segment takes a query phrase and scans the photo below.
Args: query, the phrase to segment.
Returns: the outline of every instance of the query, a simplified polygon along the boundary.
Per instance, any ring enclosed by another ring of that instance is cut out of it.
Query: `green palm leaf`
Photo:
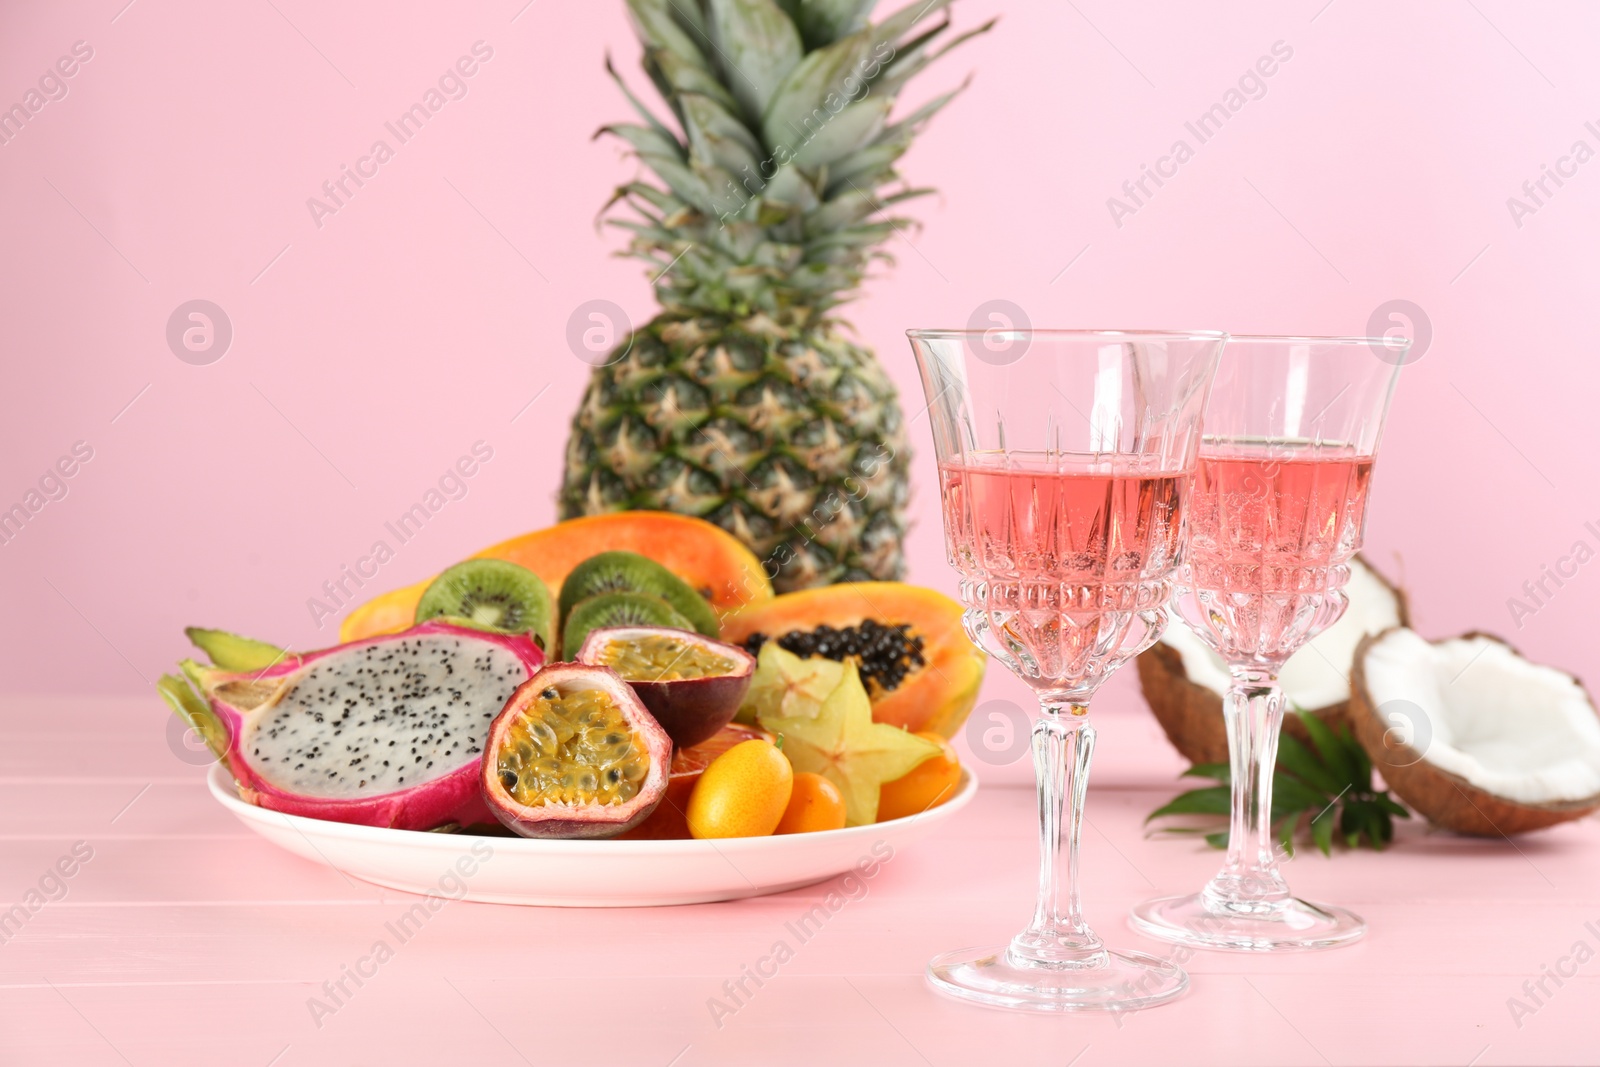
[[[1292,855],[1296,836],[1303,829],[1317,849],[1329,856],[1336,836],[1348,849],[1364,846],[1380,850],[1393,840],[1393,818],[1409,818],[1411,813],[1386,792],[1372,788],[1371,763],[1346,727],[1336,732],[1313,714],[1298,713],[1314,744],[1309,748],[1287,735],[1281,737],[1274,776],[1270,823],[1284,849]],[[1177,815],[1226,816],[1230,813],[1230,767],[1220,764],[1195,764],[1182,773],[1186,776],[1215,780],[1219,785],[1185,792],[1153,811],[1146,821]],[[1213,847],[1226,847],[1229,833],[1225,829],[1206,835]],[[1177,831],[1198,830],[1192,827],[1179,827]]]

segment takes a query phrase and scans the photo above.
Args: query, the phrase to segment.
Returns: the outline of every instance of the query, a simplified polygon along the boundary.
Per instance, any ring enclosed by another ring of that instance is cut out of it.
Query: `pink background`
[[[551,522],[567,425],[588,371],[565,343],[568,318],[586,300],[612,299],[642,323],[653,304],[640,264],[610,257],[620,238],[593,225],[612,187],[636,172],[617,141],[589,136],[629,110],[601,68],[608,49],[642,90],[621,0],[470,4],[76,0],[8,4],[0,18],[0,103],[10,104],[81,39],[94,55],[0,152],[0,300],[6,350],[0,408],[0,509],[18,501],[79,440],[94,456],[0,553],[3,689],[137,694],[184,652],[183,624],[220,625],[300,648],[332,642],[306,605],[480,439],[495,457],[379,574],[372,591],[411,582],[492,541]],[[1578,674],[1595,674],[1594,607],[1600,564],[1587,565],[1518,629],[1506,601],[1581,539],[1600,548],[1593,325],[1600,162],[1587,163],[1518,228],[1505,201],[1582,139],[1599,149],[1600,77],[1591,59],[1600,11],[1571,1],[1527,10],[1507,2],[1144,4],[961,1],[961,26],[1001,13],[999,28],[942,62],[909,93],[918,102],[976,72],[971,89],[932,124],[902,170],[943,193],[915,207],[925,227],[891,246],[899,265],[878,275],[850,314],[913,405],[919,403],[904,328],[961,324],[986,299],[1012,299],[1039,325],[1216,327],[1241,332],[1363,333],[1376,307],[1399,298],[1425,308],[1434,340],[1400,384],[1371,516],[1369,552],[1409,587],[1419,628],[1432,636],[1487,628]],[[480,39],[494,58],[335,215],[315,224],[305,202],[386,134],[385,128]],[[1120,229],[1105,201],[1155,159],[1279,40],[1294,51],[1253,99]],[[177,360],[164,339],[169,314],[196,297],[225,308],[235,335],[224,359],[201,367]],[[947,589],[924,420],[919,423],[911,578]],[[1020,698],[1011,680],[995,677],[990,694]],[[1130,697],[1125,677],[1106,695],[1113,708]]]
[[[304,0],[5,0],[0,5],[0,108],[20,99],[79,40],[95,54],[0,152],[1,512],[82,440],[94,456],[0,553],[0,905],[10,905],[81,835],[99,850],[93,867],[0,953],[0,1043],[6,1063],[218,1063],[363,1062],[392,1047],[391,1062],[566,1062],[617,1046],[650,1063],[771,1062],[972,1063],[1007,1055],[1037,1063],[1590,1062],[1600,980],[1587,970],[1522,1029],[1504,1005],[1594,923],[1595,821],[1505,843],[1429,833],[1412,819],[1394,851],[1297,858],[1290,875],[1299,892],[1355,907],[1372,923],[1368,940],[1340,952],[1270,961],[1201,953],[1187,999],[1135,1019],[1039,1019],[979,1011],[929,994],[919,972],[933,951],[1005,937],[1022,918],[1036,862],[1027,791],[985,788],[950,829],[907,855],[727,1031],[708,1023],[703,1002],[830,887],[668,913],[454,907],[326,1032],[308,1023],[303,1000],[413,900],[277,854],[202,796],[197,762],[175,755],[151,681],[186,651],[184,624],[221,625],[301,648],[332,641],[305,606],[480,439],[495,456],[382,570],[373,589],[410,583],[488,543],[550,522],[568,421],[588,372],[564,340],[574,308],[605,298],[643,322],[653,309],[644,273],[592,225],[611,188],[636,172],[617,143],[589,136],[629,110],[601,67],[607,50],[642,88],[621,0],[318,3]],[[923,222],[850,314],[917,407],[905,327],[962,324],[985,300],[1014,300],[1037,325],[1356,333],[1391,299],[1425,308],[1434,340],[1402,379],[1371,508],[1370,555],[1408,585],[1418,626],[1430,636],[1490,628],[1538,657],[1594,677],[1600,561],[1589,562],[1518,630],[1505,602],[1580,541],[1600,549],[1599,375],[1593,338],[1600,159],[1588,162],[1517,228],[1505,201],[1600,126],[1600,8],[1572,0],[1230,0],[1224,3],[958,0],[960,26],[1003,13],[1001,25],[918,79],[908,104],[977,77],[904,160],[907,178],[943,191],[914,207]],[[1153,893],[1192,889],[1218,862],[1203,845],[1142,837],[1143,814],[1167,797],[1179,765],[1122,673],[1095,704],[1103,735],[1083,848],[1087,917],[1114,944],[1162,951],[1125,929],[1126,907]],[[305,205],[481,39],[494,58],[320,230]],[[1105,205],[1280,40],[1294,56],[1120,229]],[[197,298],[225,308],[235,335],[224,358],[200,367],[176,359],[164,336],[173,309]],[[947,589],[925,420],[920,420],[911,578]],[[986,784],[1028,776],[1023,762],[978,766]],[[616,1013],[616,960],[632,959],[627,1011]],[[987,697],[1022,702],[1016,682],[994,669]]]

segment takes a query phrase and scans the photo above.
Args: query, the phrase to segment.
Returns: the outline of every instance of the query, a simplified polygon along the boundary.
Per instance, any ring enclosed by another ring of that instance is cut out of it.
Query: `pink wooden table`
[[[903,850],[742,1006],[714,1021],[712,1001],[800,917],[830,889],[825,885],[768,898],[684,908],[585,912],[448,903],[333,1015],[315,1019],[307,1001],[362,956],[415,898],[345,879],[260,841],[210,801],[197,768],[168,751],[165,708],[151,700],[15,699],[0,702],[0,908],[57,897],[7,925],[0,949],[0,1064],[100,1065],[515,1064],[973,1064],[1575,1064],[1600,1060],[1600,826],[1588,821],[1511,843],[1460,839],[1407,826],[1392,854],[1302,855],[1288,869],[1299,891],[1354,907],[1370,921],[1370,936],[1351,948],[1282,960],[1200,953],[1188,962],[1193,987],[1181,1002],[1128,1017],[1035,1017],[982,1010],[942,999],[923,986],[922,965],[937,950],[1004,939],[1026,918],[1035,866],[1031,793],[1016,787],[990,787],[939,835]],[[1195,887],[1215,866],[1217,855],[1188,843],[1143,838],[1141,816],[1170,794],[1177,763],[1146,714],[1126,701],[1096,711],[1102,734],[1084,844],[1088,917],[1117,943],[1163,950],[1126,929],[1125,910],[1143,896]],[[1536,1004],[1523,983],[1560,970],[1574,975],[1546,982]]]

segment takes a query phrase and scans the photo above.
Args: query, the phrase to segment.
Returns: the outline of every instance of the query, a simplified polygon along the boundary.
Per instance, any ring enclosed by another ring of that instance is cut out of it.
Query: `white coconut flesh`
[[[1592,799],[1600,793],[1600,722],[1583,688],[1569,674],[1525,660],[1503,643],[1482,636],[1431,643],[1409,629],[1398,629],[1370,645],[1363,660],[1364,680],[1370,704],[1398,741],[1409,743],[1430,765],[1456,775],[1489,794],[1523,804],[1544,804]]]
[[[256,772],[273,785],[299,795],[322,798],[362,798],[415,787],[448,774],[483,751],[490,725],[514,690],[529,676],[519,656],[495,643],[442,633],[365,645],[333,653],[288,676],[273,702],[252,713],[242,746]]]
[[[1351,559],[1349,581],[1343,589],[1349,603],[1342,617],[1291,656],[1282,669],[1278,678],[1292,708],[1309,711],[1344,702],[1350,698],[1349,672],[1357,645],[1365,637],[1401,624],[1400,605],[1394,591],[1358,559]],[[1161,640],[1180,653],[1186,675],[1191,681],[1224,695],[1229,687],[1230,678],[1225,661],[1170,610],[1169,623]]]

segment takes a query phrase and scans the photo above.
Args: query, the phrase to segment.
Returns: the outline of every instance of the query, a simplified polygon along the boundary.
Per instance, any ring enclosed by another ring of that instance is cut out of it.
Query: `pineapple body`
[[[633,235],[626,253],[649,262],[661,314],[627,340],[608,365],[596,369],[573,424],[559,500],[562,518],[629,509],[658,509],[708,518],[744,541],[765,563],[778,589],[902,576],[908,458],[896,393],[869,351],[846,338],[834,310],[855,297],[872,263],[890,260],[882,245],[913,222],[893,214],[900,204],[931,191],[905,185],[895,166],[924,124],[960,91],[945,92],[900,116],[892,115],[901,90],[939,56],[993,24],[950,36],[949,0],[915,0],[873,23],[874,0],[625,0],[643,47],[643,68],[671,112],[660,116],[617,80],[643,122],[613,124],[602,131],[624,140],[649,174],[618,188],[612,202],[632,212],[610,221]]]
[[[560,501],[562,519],[625,509],[664,510],[706,518],[742,539],[763,561],[779,592],[844,581],[902,578],[908,457],[897,394],[870,351],[847,339],[832,322],[790,334],[762,315],[736,323],[720,317],[663,314],[626,340],[616,361],[596,369],[573,422]]]

